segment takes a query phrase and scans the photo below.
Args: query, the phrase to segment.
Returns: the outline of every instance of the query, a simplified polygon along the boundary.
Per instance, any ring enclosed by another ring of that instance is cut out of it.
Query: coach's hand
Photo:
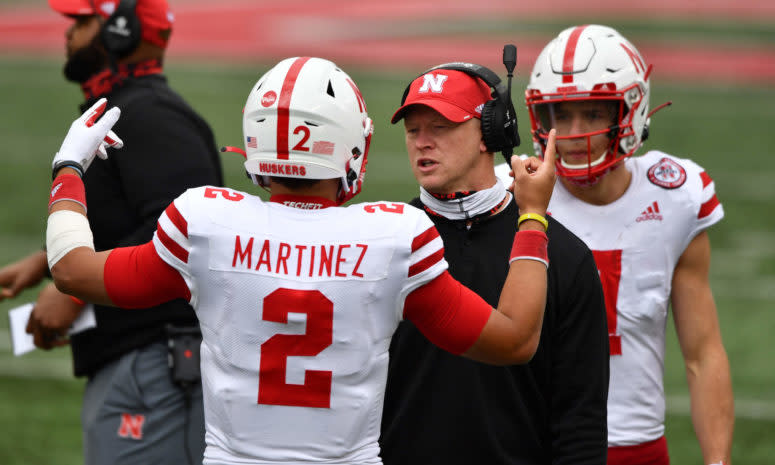
[[[536,157],[529,157],[524,160],[517,156],[511,157],[512,174],[514,178],[513,192],[521,213],[534,213],[544,216],[548,206],[556,179],[555,167],[556,155],[555,149],[556,130],[552,129],[549,134],[543,161]]]
[[[42,288],[26,326],[26,332],[32,335],[35,346],[45,350],[63,346],[69,344],[68,332],[69,328],[82,311],[84,305],[75,303],[69,296],[58,291],[52,282]]]
[[[101,98],[86,112],[73,122],[59,150],[56,154],[52,163],[54,177],[58,170],[65,167],[73,168],[82,175],[97,155],[103,159],[107,158],[106,147],[121,148],[124,144],[111,129],[120,116],[120,109],[116,107],[111,108],[100,118],[108,104],[106,98]]]
[[[45,277],[48,268],[45,251],[40,250],[13,263],[0,268],[0,301],[9,298],[15,297],[23,290],[36,285]]]

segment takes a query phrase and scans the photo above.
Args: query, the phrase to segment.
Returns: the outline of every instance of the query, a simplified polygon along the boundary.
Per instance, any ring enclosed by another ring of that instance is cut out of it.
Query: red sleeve
[[[475,343],[489,318],[493,308],[479,296],[456,280],[446,271],[432,281],[416,289],[407,296],[404,307],[404,317],[413,322],[426,338],[439,347],[456,355],[464,353]]]
[[[106,261],[104,269],[104,281],[107,294],[116,306],[124,308],[148,308],[178,298],[190,299],[191,295],[189,289],[180,273],[160,258],[151,241],[142,245],[132,247],[118,248],[112,250]]]

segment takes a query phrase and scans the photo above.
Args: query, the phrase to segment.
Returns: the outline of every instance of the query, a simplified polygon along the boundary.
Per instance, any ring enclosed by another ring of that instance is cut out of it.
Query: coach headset
[[[516,47],[510,44],[503,47],[503,61],[508,73],[508,85],[504,85],[496,73],[486,67],[475,64],[460,62],[447,63],[433,67],[420,74],[418,78],[432,71],[443,70],[454,70],[463,72],[475,78],[479,78],[492,89],[492,99],[485,103],[481,113],[481,122],[482,138],[489,152],[501,151],[508,164],[514,148],[520,145],[515,108],[511,99],[511,83],[516,62]],[[402,107],[409,93],[411,85],[417,78],[414,78],[406,88],[401,100]]]
[[[118,58],[122,58],[128,55],[136,49],[139,44],[141,37],[141,23],[136,13],[136,8],[137,0],[120,0],[116,6],[115,11],[105,20],[99,33],[100,41],[108,53],[112,56]],[[97,9],[94,0],[91,1],[96,14]]]

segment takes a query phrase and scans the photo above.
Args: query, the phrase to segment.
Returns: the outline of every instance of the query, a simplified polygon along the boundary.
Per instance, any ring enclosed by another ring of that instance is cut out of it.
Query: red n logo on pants
[[[143,414],[132,415],[124,412],[121,417],[121,424],[117,434],[122,438],[142,439],[142,428],[145,418]]]

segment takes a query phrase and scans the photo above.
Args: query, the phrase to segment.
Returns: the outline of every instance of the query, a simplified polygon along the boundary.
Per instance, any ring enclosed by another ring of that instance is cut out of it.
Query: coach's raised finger
[[[556,129],[551,129],[549,132],[545,150],[544,153],[542,166],[539,169],[550,172],[552,176],[554,175],[556,159]]]

